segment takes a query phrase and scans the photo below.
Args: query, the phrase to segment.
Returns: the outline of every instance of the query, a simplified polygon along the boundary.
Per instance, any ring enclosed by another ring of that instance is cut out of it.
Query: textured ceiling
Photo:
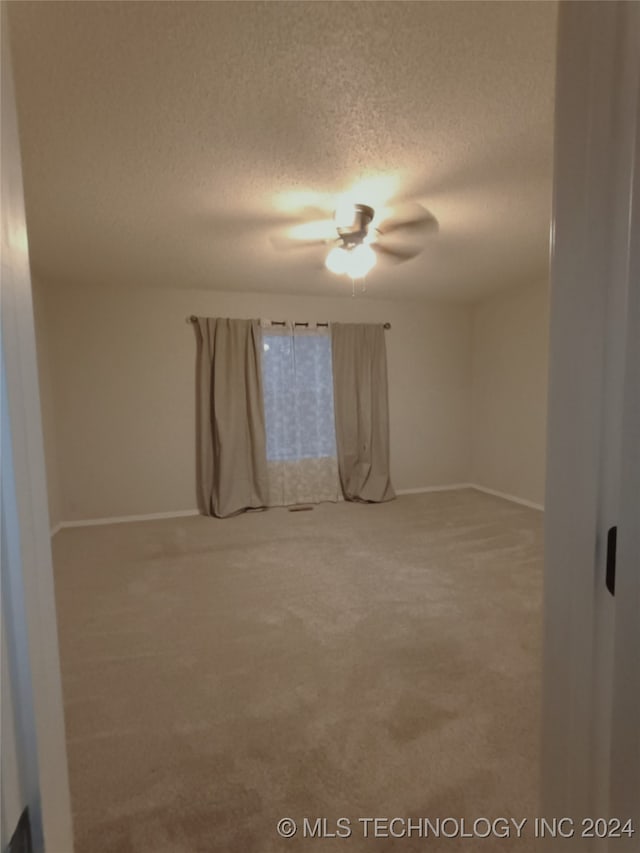
[[[323,249],[301,249],[285,254],[275,251],[269,238],[282,235],[311,206],[332,210],[336,198],[357,188],[356,199],[379,208],[399,200],[418,200],[439,219],[439,233],[426,237],[422,255],[400,266],[380,262],[367,281],[370,296],[477,299],[490,290],[546,275],[550,216],[556,4],[540,2],[366,2],[11,2],[10,15],[33,272],[51,280],[99,286],[188,287],[306,293],[350,293],[350,284],[323,269]]]

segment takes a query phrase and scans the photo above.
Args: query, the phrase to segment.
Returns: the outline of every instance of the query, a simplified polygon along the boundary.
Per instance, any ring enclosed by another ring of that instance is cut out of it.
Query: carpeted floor
[[[293,513],[278,509],[219,521],[201,517],[63,530],[53,540],[76,853],[273,853],[283,851],[532,851],[532,819],[537,813],[542,557],[542,514],[471,490],[404,496],[386,505],[323,504],[311,512]],[[481,817],[530,819],[520,839],[461,837]],[[350,818],[350,838],[305,837],[304,818],[326,817],[325,835],[336,830],[336,818]],[[441,823],[449,837],[425,837],[424,817],[465,819],[467,824]],[[299,822],[295,838],[279,838],[275,824],[285,816]],[[413,826],[399,821],[387,828],[358,820],[369,817],[413,819]]]

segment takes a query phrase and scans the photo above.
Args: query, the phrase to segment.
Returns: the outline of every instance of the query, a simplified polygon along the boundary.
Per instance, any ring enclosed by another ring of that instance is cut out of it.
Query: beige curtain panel
[[[266,507],[269,498],[261,366],[262,333],[259,320],[240,320],[197,317],[195,324],[198,346],[197,362],[198,452],[198,489],[201,511],[210,516],[227,517],[247,509]]]
[[[341,485],[345,499],[353,501],[378,502],[391,500],[396,496],[390,480],[389,417],[385,333],[382,325],[333,323],[331,327],[334,388],[334,401],[338,463]]]

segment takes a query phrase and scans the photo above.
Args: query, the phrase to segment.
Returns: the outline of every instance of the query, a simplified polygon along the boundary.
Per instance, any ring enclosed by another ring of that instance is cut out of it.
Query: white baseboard
[[[106,525],[196,516],[200,514],[198,509],[189,510],[115,517],[98,518],[61,522],[51,529],[51,537],[55,536],[61,529],[70,528]],[[395,490],[398,496],[468,489],[472,489],[544,512],[544,506],[540,504],[479,485],[471,483],[446,484],[445,485],[421,487]]]
[[[51,537],[55,536],[61,529],[95,526],[101,526],[115,524],[166,519],[195,516],[200,514],[198,509],[181,511],[125,516],[87,519],[61,522],[51,529]],[[448,485],[416,488],[396,491],[396,495],[403,495],[454,490],[459,489],[472,488],[471,484],[452,484]],[[338,500],[343,502],[344,498],[341,495]]]
[[[544,511],[544,506],[540,504],[512,495],[495,490],[473,483],[462,483],[458,484],[453,484],[405,489],[399,489],[395,491],[398,496],[406,495],[455,490],[468,489],[472,489],[497,497],[540,511]]]
[[[495,490],[476,484],[470,484],[469,487],[481,492],[497,497],[540,511],[544,511],[544,505],[537,503],[512,495]]]
[[[462,483],[460,484],[451,484],[435,486],[421,487],[406,489],[396,489],[396,495],[406,495],[455,490],[474,488],[472,484],[466,483]]]
[[[196,516],[200,514],[198,509],[189,510],[115,517],[86,519],[74,521],[62,522],[52,530],[51,535],[55,535],[60,529],[93,526],[98,526],[125,523],[166,519]]]

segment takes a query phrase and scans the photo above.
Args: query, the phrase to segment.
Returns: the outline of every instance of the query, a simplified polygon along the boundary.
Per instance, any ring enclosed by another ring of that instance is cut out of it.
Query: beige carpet
[[[312,512],[292,513],[280,509],[223,520],[194,518],[64,530],[53,539],[69,757],[77,853],[274,853],[278,851],[504,851],[533,849],[531,820],[521,839],[427,838],[416,828],[402,837],[374,836],[358,818],[466,818],[468,829],[475,818],[536,816],[541,617],[542,514],[471,490],[402,497],[386,505],[323,504]],[[303,837],[303,818],[327,817],[327,833],[341,816],[351,819],[351,838]],[[300,823],[297,835],[279,839],[275,824],[286,815]]]

